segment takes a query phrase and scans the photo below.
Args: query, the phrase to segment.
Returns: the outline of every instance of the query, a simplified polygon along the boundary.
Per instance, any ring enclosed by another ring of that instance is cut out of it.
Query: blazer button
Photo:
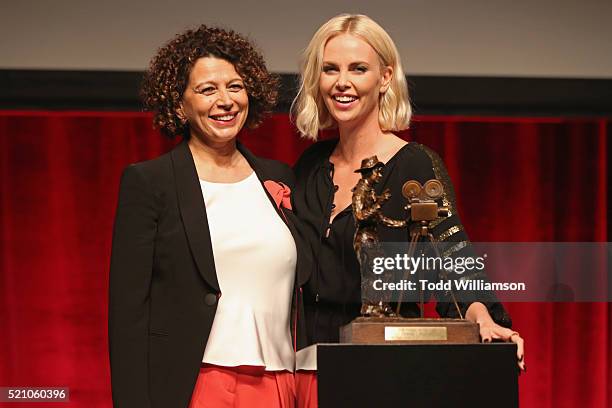
[[[215,305],[217,301],[217,295],[213,293],[209,293],[204,297],[204,301],[206,305],[211,306]]]

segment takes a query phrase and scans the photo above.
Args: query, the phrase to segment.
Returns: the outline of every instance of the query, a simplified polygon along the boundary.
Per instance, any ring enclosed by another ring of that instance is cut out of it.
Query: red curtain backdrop
[[[102,112],[0,112],[0,386],[70,386],[70,404],[35,404],[41,407],[55,406],[93,408],[111,406],[107,343],[107,292],[111,234],[120,173],[128,163],[153,158],[170,149],[174,143],[163,139],[151,126],[150,115],[139,113]],[[439,152],[446,163],[457,191],[460,214],[472,241],[608,241],[607,155],[612,119],[417,117],[404,137],[424,143]],[[519,377],[521,407],[612,407],[612,308],[610,303],[515,303],[506,305],[526,342],[528,373]],[[241,140],[257,154],[293,163],[308,143],[299,139],[285,114],[277,114],[257,130],[244,134]]]

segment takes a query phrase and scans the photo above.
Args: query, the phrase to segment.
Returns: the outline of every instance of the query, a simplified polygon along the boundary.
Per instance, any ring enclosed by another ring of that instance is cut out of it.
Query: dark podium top
[[[518,407],[518,369],[516,361],[516,345],[507,343],[486,344],[363,345],[339,344],[318,344],[317,350],[319,408],[362,407],[407,407],[411,408],[462,407],[478,408],[482,407],[513,408]]]

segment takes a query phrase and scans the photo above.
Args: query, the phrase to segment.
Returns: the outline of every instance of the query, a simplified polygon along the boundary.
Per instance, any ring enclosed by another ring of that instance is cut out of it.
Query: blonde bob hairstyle
[[[348,33],[357,36],[365,41],[376,51],[383,67],[389,66],[393,68],[393,73],[390,85],[385,92],[380,95],[379,104],[379,123],[382,131],[398,131],[408,128],[412,112],[409,100],[407,85],[398,51],[392,39],[384,29],[369,17],[362,15],[341,14],[331,19],[320,27],[311,40],[303,54],[300,68],[300,85],[298,93],[291,106],[291,116],[302,136],[317,141],[319,130],[336,127],[335,121],[325,106],[319,87],[319,81],[322,70],[324,47],[330,39],[340,34]]]

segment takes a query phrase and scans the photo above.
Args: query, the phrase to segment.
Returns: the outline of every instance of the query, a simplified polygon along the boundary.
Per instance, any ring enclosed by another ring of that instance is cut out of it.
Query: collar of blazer
[[[193,258],[202,277],[215,291],[220,292],[215,266],[210,233],[204,201],[193,158],[187,143],[183,141],[176,146],[171,152],[178,203],[180,212]],[[236,146],[249,163],[260,180],[278,180],[280,175],[275,172],[260,159],[254,155],[239,142]],[[283,209],[277,207],[266,189],[269,199],[281,218],[287,225],[295,239],[297,235],[295,228],[282,213]]]

